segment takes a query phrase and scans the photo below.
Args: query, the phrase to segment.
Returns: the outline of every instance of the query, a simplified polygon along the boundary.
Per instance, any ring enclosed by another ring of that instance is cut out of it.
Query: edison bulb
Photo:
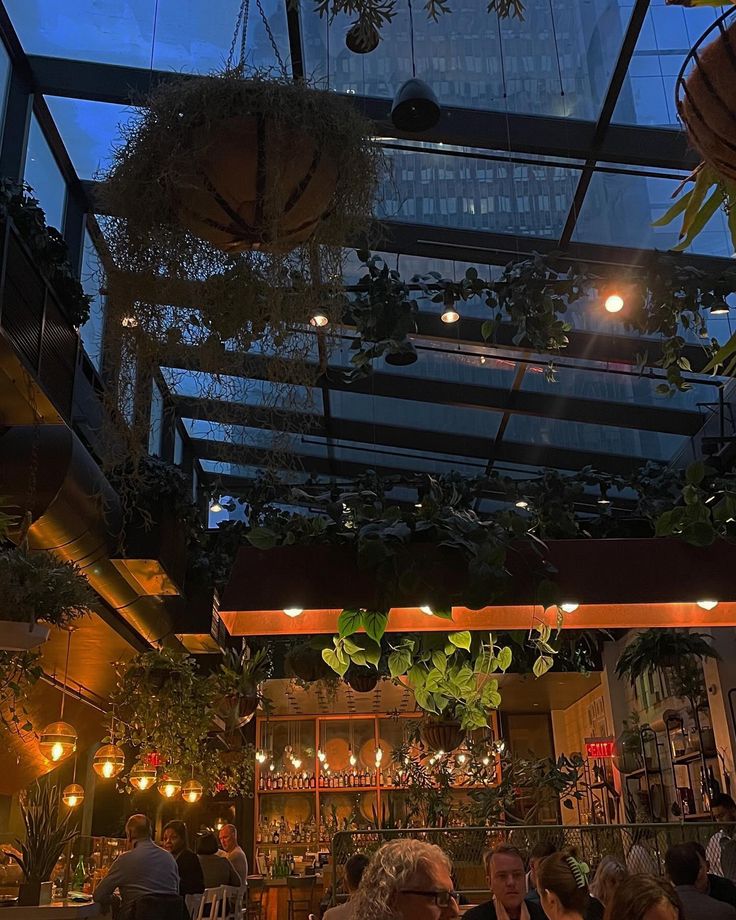
[[[52,745],[51,750],[51,757],[52,761],[56,762],[62,759],[64,754],[64,750],[63,745],[59,742],[57,742]]]
[[[610,313],[618,313],[624,308],[624,299],[618,294],[611,294],[606,299],[604,305],[606,311]]]
[[[357,763],[357,759],[354,754],[351,753],[349,759],[350,765],[351,767],[355,767]]]

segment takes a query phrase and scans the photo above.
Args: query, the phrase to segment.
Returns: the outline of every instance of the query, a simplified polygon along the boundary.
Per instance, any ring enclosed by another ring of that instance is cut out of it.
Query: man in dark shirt
[[[539,904],[525,902],[526,886],[526,878],[524,861],[518,848],[503,844],[484,854],[484,862],[489,889],[493,896],[491,900],[468,910],[464,915],[464,920],[546,920],[544,912]]]
[[[736,909],[732,906],[703,893],[696,884],[700,878],[702,887],[702,876],[707,875],[706,866],[702,863],[698,852],[691,842],[671,846],[665,857],[665,867],[667,875],[677,891],[682,907],[682,917],[686,920],[701,920],[706,917],[710,920],[736,920]]]
[[[183,896],[202,893],[205,887],[202,868],[199,859],[188,847],[188,837],[186,825],[182,821],[172,820],[164,827],[163,836],[163,847],[176,859],[180,880],[180,888],[179,893]]]
[[[731,880],[710,872],[705,849],[699,842],[693,842],[692,845],[698,854],[701,864],[701,871],[695,884],[700,892],[718,900],[736,907],[736,885]]]

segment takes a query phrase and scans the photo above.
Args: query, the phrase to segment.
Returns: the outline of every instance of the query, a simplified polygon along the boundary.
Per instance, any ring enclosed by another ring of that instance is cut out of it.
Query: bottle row
[[[322,773],[318,776],[307,771],[298,773],[262,772],[259,777],[258,784],[259,791],[299,790],[347,788],[364,788],[375,787],[378,781],[383,785],[393,785],[392,780],[386,773],[366,770],[349,771]]]

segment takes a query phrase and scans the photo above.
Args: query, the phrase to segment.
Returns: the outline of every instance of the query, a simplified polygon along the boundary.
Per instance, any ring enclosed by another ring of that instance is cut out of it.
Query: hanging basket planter
[[[421,737],[426,747],[435,752],[440,751],[447,753],[451,752],[458,748],[465,740],[466,734],[458,720],[442,720],[426,718],[422,722],[420,728]]]
[[[368,693],[375,689],[378,683],[379,677],[378,673],[366,668],[354,668],[348,672],[345,679],[348,684],[355,692],[362,693]]]
[[[677,81],[677,105],[679,114],[686,128],[689,140],[706,162],[722,175],[736,180],[736,138],[734,134],[734,120],[736,116],[736,18],[733,7],[717,20],[698,41],[687,57]]]
[[[37,623],[32,624],[20,622],[0,620],[0,650],[9,651],[27,651],[38,647],[48,640],[50,632],[50,627]]]

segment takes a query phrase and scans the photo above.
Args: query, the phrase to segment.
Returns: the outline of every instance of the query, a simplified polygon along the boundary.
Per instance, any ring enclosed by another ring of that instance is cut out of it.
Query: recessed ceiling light
[[[291,618],[295,618],[299,616],[303,613],[303,608],[284,608],[284,613]]]
[[[560,604],[561,609],[566,613],[571,613],[578,609],[580,603],[572,601],[568,601]]]
[[[697,605],[701,608],[707,611],[713,610],[717,606],[719,602],[716,600],[706,600],[697,600]]]

